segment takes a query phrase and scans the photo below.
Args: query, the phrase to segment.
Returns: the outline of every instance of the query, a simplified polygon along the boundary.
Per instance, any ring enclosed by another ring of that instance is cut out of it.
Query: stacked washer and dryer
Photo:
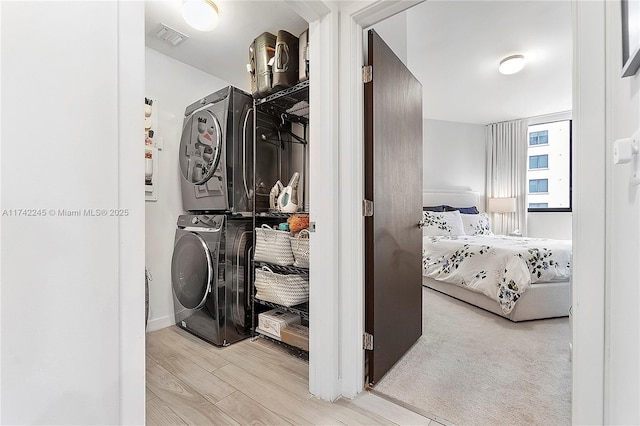
[[[253,242],[253,228],[254,172],[258,183],[278,180],[273,166],[277,150],[265,143],[258,149],[254,170],[253,113],[253,97],[239,89],[231,86],[211,94],[186,108],[179,154],[183,208],[189,213],[178,218],[171,269],[175,319],[178,326],[215,345],[225,346],[247,337],[250,333],[251,309],[249,288],[251,269],[251,253]]]

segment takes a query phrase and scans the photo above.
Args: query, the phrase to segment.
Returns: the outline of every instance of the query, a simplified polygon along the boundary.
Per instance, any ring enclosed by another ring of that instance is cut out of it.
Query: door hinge
[[[364,334],[363,332],[363,349],[366,350],[373,350],[373,335],[365,332]]]
[[[366,83],[367,83],[371,82],[373,77],[372,74],[373,72],[372,67],[371,65],[367,65],[362,67],[363,78],[363,82]]]
[[[309,222],[309,229],[308,227],[309,232],[316,232],[316,223],[314,222]]]
[[[364,199],[366,200],[363,200],[363,216],[368,217],[374,216],[373,215],[373,201]]]

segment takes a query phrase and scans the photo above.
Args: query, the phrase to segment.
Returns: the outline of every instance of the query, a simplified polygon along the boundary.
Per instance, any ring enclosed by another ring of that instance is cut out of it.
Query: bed
[[[482,208],[478,194],[467,190],[430,190],[423,193],[424,218],[423,239],[423,285],[516,322],[529,320],[568,316],[571,303],[571,241],[502,236],[492,235],[487,215],[481,212]]]

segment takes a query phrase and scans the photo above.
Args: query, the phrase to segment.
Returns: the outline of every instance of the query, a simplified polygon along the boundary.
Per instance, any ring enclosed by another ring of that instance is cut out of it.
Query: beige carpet
[[[562,318],[515,323],[423,286],[423,335],[414,346],[375,387],[374,391],[411,405],[431,415],[457,425],[571,425],[571,365],[569,349],[569,318]]]

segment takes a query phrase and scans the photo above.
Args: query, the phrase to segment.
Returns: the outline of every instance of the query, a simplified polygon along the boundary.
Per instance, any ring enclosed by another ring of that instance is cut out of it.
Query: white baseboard
[[[173,315],[169,316],[164,316],[166,317],[152,319],[148,321],[146,331],[151,332],[165,328],[175,325],[175,320]]]

